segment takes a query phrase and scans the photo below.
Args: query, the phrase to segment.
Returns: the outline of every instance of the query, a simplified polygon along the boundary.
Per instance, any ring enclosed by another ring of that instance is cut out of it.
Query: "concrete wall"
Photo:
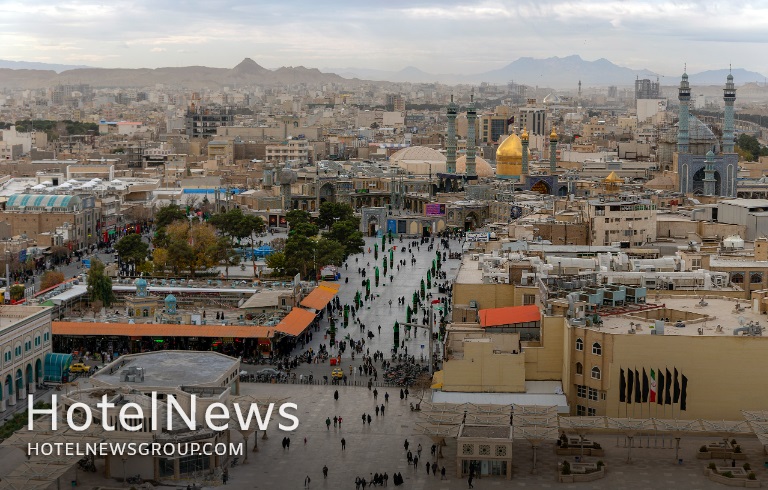
[[[524,343],[525,365],[525,380],[562,380],[564,360],[563,346],[565,334],[562,317],[542,317],[542,332],[540,342],[536,343],[530,342]]]
[[[463,342],[464,352],[463,359],[448,360],[444,364],[444,391],[501,392],[525,392],[526,369],[525,356],[519,353],[515,354],[507,352],[495,353],[496,346],[488,338],[477,341]]]

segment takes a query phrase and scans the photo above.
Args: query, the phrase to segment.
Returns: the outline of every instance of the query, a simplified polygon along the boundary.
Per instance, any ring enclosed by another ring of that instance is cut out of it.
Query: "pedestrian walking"
[[[409,443],[407,439],[406,439],[404,443],[404,448],[407,452],[408,451]]]
[[[342,422],[342,418],[340,415],[338,418],[339,430],[341,427]]]
[[[334,415],[333,422],[334,427],[337,427],[338,419],[338,418],[339,417],[335,416]]]
[[[402,401],[405,397],[404,390],[402,389],[400,389],[400,398]]]
[[[385,392],[385,403],[388,403],[389,396],[388,392]]]
[[[362,420],[364,426],[366,422],[366,415],[364,412],[362,415]]]
[[[305,480],[304,484],[305,488],[309,488],[309,485],[311,480],[308,474],[305,479]]]
[[[426,471],[427,475],[429,475],[430,471],[430,463],[428,462],[425,463]]]
[[[437,463],[435,462],[433,462],[431,466],[433,474],[434,475],[436,476],[437,472]]]
[[[420,457],[422,451],[422,447],[420,443],[419,443],[417,447],[417,452]]]
[[[407,387],[406,387],[404,391],[405,399],[407,399],[409,394],[409,391]]]
[[[369,426],[372,420],[372,418],[370,414],[368,414],[367,417],[367,419],[368,424]]]
[[[414,469],[416,469],[418,464],[418,461],[419,459],[417,455],[414,455],[413,458]]]
[[[446,468],[443,466],[441,469],[441,480],[445,480],[446,478]]]
[[[346,441],[343,437],[341,440],[342,451],[346,450],[345,449],[346,443]]]
[[[383,416],[384,416],[385,406],[383,403],[380,408],[381,414]]]
[[[328,468],[325,464],[322,470],[324,478],[325,479],[327,478],[328,472]]]
[[[474,487],[472,483],[474,478],[473,475],[470,475],[468,478],[468,487],[469,489],[473,489]]]
[[[375,407],[375,413],[377,417],[378,417],[380,409],[378,405],[376,406]]]
[[[328,417],[326,420],[327,431],[328,430],[329,430],[331,423],[331,419]]]
[[[378,393],[377,389],[374,389],[373,392],[374,400],[377,400]]]
[[[335,401],[338,401],[339,397],[338,390],[335,390],[334,393],[334,397]]]

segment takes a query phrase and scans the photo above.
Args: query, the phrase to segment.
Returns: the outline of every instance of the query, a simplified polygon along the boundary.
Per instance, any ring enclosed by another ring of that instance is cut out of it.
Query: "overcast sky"
[[[197,65],[232,67],[248,56],[267,68],[301,65],[322,68],[358,67],[397,70],[410,65],[432,73],[474,73],[499,68],[522,56],[539,58],[577,54],[588,60],[603,58],[630,68],[646,68],[665,75],[678,75],[686,62],[690,73],[733,66],[768,74],[768,0],[713,2],[696,1],[546,0],[494,0],[490,1],[428,0],[349,1],[341,0],[258,1],[240,0],[160,0],[106,1],[0,0],[0,59],[129,68]]]

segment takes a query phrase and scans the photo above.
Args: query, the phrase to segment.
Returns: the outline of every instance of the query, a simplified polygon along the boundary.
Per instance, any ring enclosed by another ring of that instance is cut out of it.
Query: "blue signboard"
[[[24,249],[19,252],[19,262],[22,263],[26,262],[27,255],[27,251],[28,250]]]
[[[395,234],[397,234],[397,220],[392,219],[388,219],[390,220],[387,220],[387,229],[388,233]]]

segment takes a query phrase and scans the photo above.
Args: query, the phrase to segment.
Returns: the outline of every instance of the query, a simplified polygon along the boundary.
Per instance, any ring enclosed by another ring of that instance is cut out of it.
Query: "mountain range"
[[[677,85],[680,74],[664,76],[645,69],[635,69],[619,66],[604,58],[593,61],[584,60],[577,55],[539,59],[522,57],[498,69],[475,74],[431,74],[412,66],[395,71],[360,68],[329,68],[283,67],[272,70],[260,65],[250,58],[246,58],[234,68],[215,68],[202,66],[170,67],[147,69],[99,68],[29,62],[12,62],[0,60],[0,88],[38,88],[64,83],[87,83],[97,87],[137,87],[165,84],[193,89],[208,88],[214,89],[228,86],[315,83],[335,83],[355,85],[365,80],[387,82],[466,84],[488,83],[505,84],[511,81],[525,85],[575,89],[580,81],[583,87],[632,86],[636,78],[658,78],[663,85]],[[710,70],[689,75],[692,85],[723,85],[729,70]],[[764,75],[741,68],[732,71],[737,85],[750,82],[767,80]]]

